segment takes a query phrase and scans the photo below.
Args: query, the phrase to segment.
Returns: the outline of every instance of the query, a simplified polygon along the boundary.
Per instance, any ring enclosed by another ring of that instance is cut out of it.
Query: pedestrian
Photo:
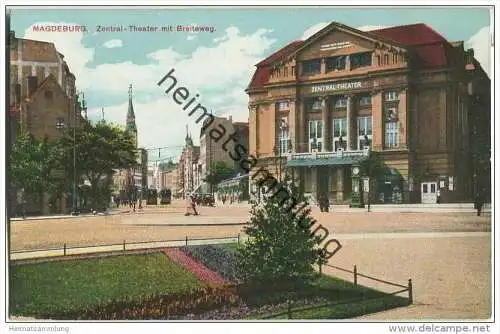
[[[437,204],[440,204],[441,202],[441,194],[439,188],[437,191]]]
[[[191,206],[194,213],[194,215],[198,215],[198,213],[196,209],[196,202],[194,196],[191,196]]]
[[[327,195],[324,195],[324,212],[329,212],[329,199]]]
[[[120,206],[120,197],[118,196],[116,196],[116,199],[115,199],[117,207],[118,209]]]
[[[477,216],[480,216],[484,203],[484,199],[481,191],[478,191],[476,195],[474,206],[474,207],[477,211]]]

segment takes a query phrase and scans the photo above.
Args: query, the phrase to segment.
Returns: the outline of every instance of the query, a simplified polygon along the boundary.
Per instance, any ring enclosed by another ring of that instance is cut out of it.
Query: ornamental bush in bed
[[[218,245],[201,245],[197,246],[186,246],[181,249],[196,260],[204,265],[208,268],[217,272],[224,278],[230,281],[237,282],[241,280],[241,274],[236,265],[236,253],[232,250],[226,247]]]
[[[314,223],[307,200],[294,186],[288,177],[283,181],[274,180],[272,188],[267,182],[266,186],[271,189],[263,203],[254,203],[249,224],[243,229],[249,238],[238,250],[237,257],[238,267],[242,270],[244,280],[249,283],[266,285],[273,284],[282,285],[285,281],[295,285],[305,283],[313,277],[315,272],[313,267],[321,257],[320,238],[311,232],[311,227]],[[299,215],[290,208],[291,202],[295,203],[295,208],[304,208]]]

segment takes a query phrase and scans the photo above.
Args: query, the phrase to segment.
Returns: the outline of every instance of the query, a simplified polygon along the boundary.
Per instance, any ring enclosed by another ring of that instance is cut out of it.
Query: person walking
[[[482,194],[482,191],[478,191],[476,195],[474,206],[477,211],[477,216],[480,216],[481,214],[482,209],[484,204],[484,198]]]
[[[192,194],[191,197],[191,206],[192,210],[194,213],[194,215],[198,215],[198,213],[196,209],[196,203],[195,198]]]

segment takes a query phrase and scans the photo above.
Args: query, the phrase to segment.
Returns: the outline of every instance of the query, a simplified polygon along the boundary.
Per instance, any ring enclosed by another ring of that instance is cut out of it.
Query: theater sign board
[[[366,87],[366,83],[365,83],[361,81],[356,81],[354,82],[349,82],[337,83],[327,84],[315,85],[311,87],[311,93],[327,92],[342,91],[356,89],[358,89]]]

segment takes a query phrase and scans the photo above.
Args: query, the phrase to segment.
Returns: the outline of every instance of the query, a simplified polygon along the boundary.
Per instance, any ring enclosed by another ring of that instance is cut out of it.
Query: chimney
[[[37,77],[32,75],[30,77],[29,75],[27,79],[28,81],[28,96],[30,96],[36,91],[37,87]]]
[[[475,69],[474,62],[474,50],[471,48],[467,50],[465,54],[465,66],[466,70],[473,70]]]

